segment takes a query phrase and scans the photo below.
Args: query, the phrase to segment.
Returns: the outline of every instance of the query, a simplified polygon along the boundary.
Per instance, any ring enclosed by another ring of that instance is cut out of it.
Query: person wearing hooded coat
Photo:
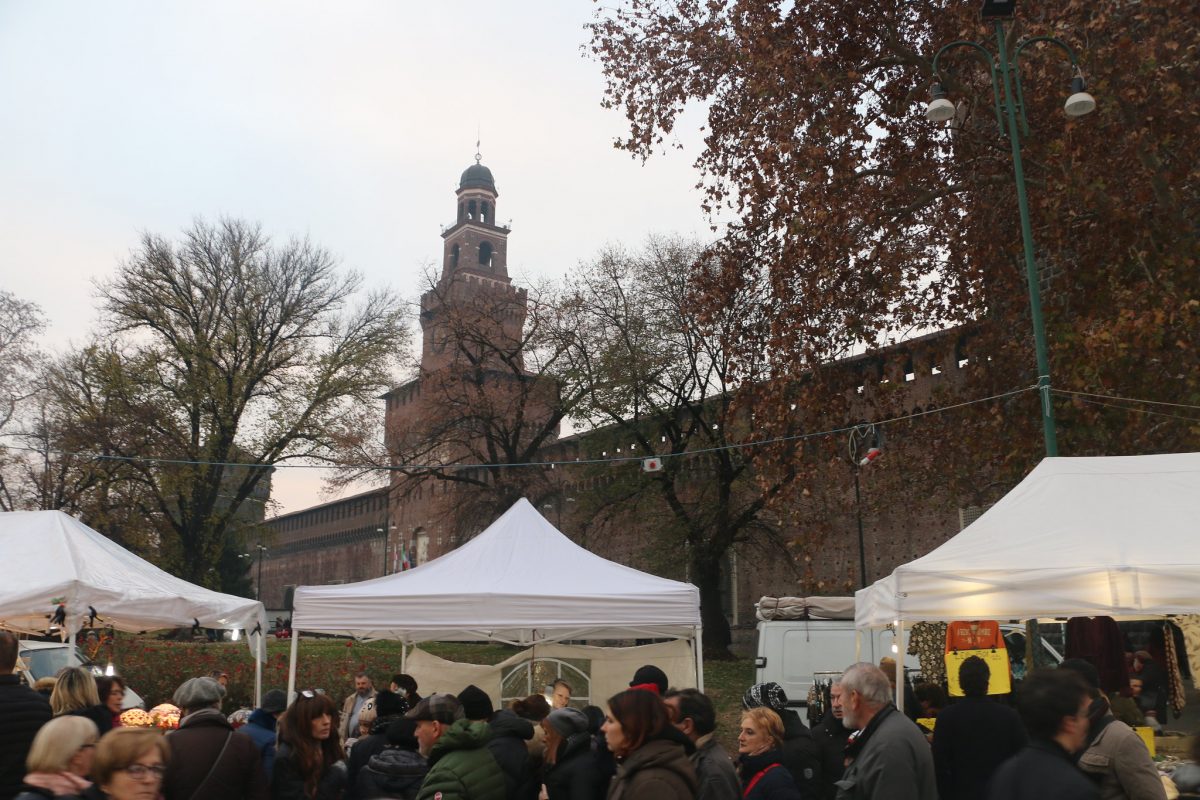
[[[415,736],[416,722],[400,717],[387,725],[383,735],[387,742],[384,748],[370,757],[368,761],[359,771],[353,788],[354,796],[360,800],[376,800],[380,798],[393,798],[397,800],[415,800],[428,770],[428,763],[418,750],[419,745]]]
[[[269,783],[273,770],[276,752],[278,719],[287,708],[286,695],[283,691],[276,689],[267,692],[263,697],[261,707],[251,713],[247,722],[240,730],[253,739],[261,754],[264,773]]]
[[[695,746],[670,724],[668,713],[657,692],[634,688],[616,694],[608,700],[609,709],[603,729],[609,748],[618,759],[617,771],[608,787],[607,800],[693,800],[698,789],[698,779],[689,757]]]
[[[821,746],[796,712],[787,707],[788,699],[784,690],[778,683],[769,682],[752,686],[743,696],[743,705],[746,710],[761,707],[767,708],[775,712],[782,722],[783,728],[780,756],[781,763],[791,774],[796,787],[807,797],[819,797],[822,791],[822,776],[823,756]]]
[[[543,774],[543,781],[549,800],[603,800],[607,789],[607,782],[601,772],[591,748],[591,737],[588,718],[581,710],[570,707],[553,710],[545,721],[548,748],[547,761]],[[552,745],[553,753],[548,751]]]
[[[392,723],[402,718],[408,707],[404,697],[389,690],[380,690],[374,698],[376,718],[371,725],[369,734],[356,740],[347,757],[347,800],[353,800],[356,796],[357,777],[360,771],[372,758],[389,746],[387,731]]]

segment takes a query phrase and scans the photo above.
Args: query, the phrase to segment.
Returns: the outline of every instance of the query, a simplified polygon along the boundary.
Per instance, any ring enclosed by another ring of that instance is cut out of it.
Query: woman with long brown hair
[[[608,712],[602,727],[608,747],[618,761],[617,771],[609,787],[607,800],[694,800],[698,786],[697,778],[686,749],[686,739],[670,724],[667,710],[657,694],[643,689],[628,689],[610,698]]]
[[[279,743],[271,786],[273,800],[337,800],[345,787],[346,775],[343,749],[337,735],[337,709],[332,700],[324,694],[310,690],[301,691],[279,722]]]

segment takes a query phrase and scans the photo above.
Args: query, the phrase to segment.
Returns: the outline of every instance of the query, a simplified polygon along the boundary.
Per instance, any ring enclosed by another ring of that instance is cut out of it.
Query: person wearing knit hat
[[[576,733],[586,733],[588,729],[588,718],[581,710],[571,707],[566,707],[553,710],[546,719],[546,723],[565,739]]]
[[[655,665],[644,665],[637,670],[629,684],[630,688],[652,691],[661,696],[666,692],[669,685],[668,679],[664,671]]]
[[[797,713],[788,708],[788,699],[785,691],[778,683],[768,682],[751,686],[743,696],[743,705],[748,710],[760,707],[768,708],[777,714],[783,723],[782,764],[792,775],[794,783],[804,796],[816,796],[820,793],[822,765],[821,748]]]
[[[465,718],[469,720],[476,720],[489,721],[494,713],[494,707],[490,696],[478,687],[472,684],[460,691],[457,698],[461,705]]]
[[[772,682],[752,685],[745,693],[743,697],[743,705],[746,710],[758,707],[766,707],[780,713],[787,709],[788,699],[784,690],[778,683]]]
[[[542,725],[546,731],[546,759],[543,771],[543,780],[549,800],[572,800],[576,798],[593,798],[597,796],[597,787],[605,786],[605,781],[591,746],[592,739],[587,714],[571,706],[552,710]]]

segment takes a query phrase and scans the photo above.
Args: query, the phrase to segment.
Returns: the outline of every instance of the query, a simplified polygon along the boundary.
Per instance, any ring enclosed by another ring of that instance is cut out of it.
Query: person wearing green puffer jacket
[[[416,722],[416,734],[421,754],[428,759],[429,769],[416,800],[505,800],[506,786],[503,772],[486,745],[490,737],[487,722],[465,720],[461,705],[453,695],[433,694],[423,699],[404,716]]]

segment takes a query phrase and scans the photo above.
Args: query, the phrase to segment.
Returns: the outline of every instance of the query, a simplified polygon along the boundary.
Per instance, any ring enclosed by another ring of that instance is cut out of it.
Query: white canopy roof
[[[293,631],[346,634],[366,638],[392,638],[408,642],[497,640],[520,644],[579,638],[691,638],[700,624],[699,591],[692,585],[650,575],[604,559],[574,544],[538,513],[527,500],[521,499],[492,525],[462,547],[412,570],[352,584],[298,587],[294,595]]]
[[[958,535],[925,556],[897,568],[892,574],[857,593],[856,626],[881,627],[896,621],[934,621],[1084,616],[1147,617],[1200,611],[1200,452],[1145,456],[1044,459],[1020,484]]]
[[[0,512],[0,553],[3,557],[4,577],[0,584],[0,628],[31,632],[46,631],[60,597],[66,606],[66,630],[73,633],[82,627],[91,607],[98,613],[97,625],[133,632],[191,625],[197,619],[204,628],[266,630],[265,612],[261,602],[204,589],[173,576],[128,551],[76,519],[60,511]],[[256,636],[251,641],[252,653],[262,637]]]

